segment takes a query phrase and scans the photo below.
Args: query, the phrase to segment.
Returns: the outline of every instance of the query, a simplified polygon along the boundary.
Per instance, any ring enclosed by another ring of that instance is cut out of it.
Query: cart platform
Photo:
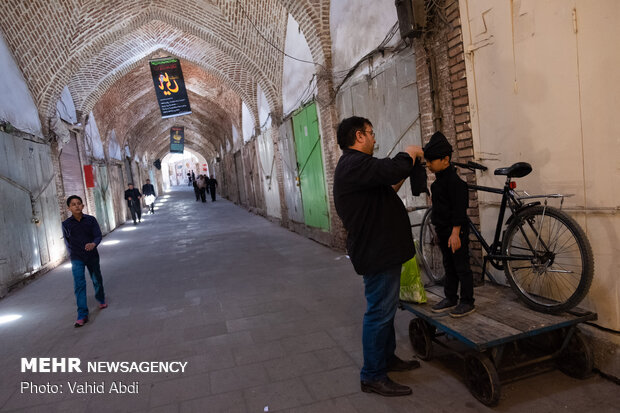
[[[474,289],[476,312],[461,318],[452,318],[447,312],[435,313],[430,310],[433,305],[444,298],[443,287],[437,286],[427,287],[427,304],[418,304],[400,301],[401,308],[411,312],[416,316],[409,324],[409,336],[415,353],[421,360],[431,360],[433,344],[441,345],[456,354],[465,361],[465,379],[471,393],[484,404],[491,406],[498,404],[501,384],[500,374],[522,370],[552,360],[560,370],[574,377],[585,378],[591,373],[593,366],[593,356],[588,343],[575,327],[580,323],[596,319],[598,314],[577,308],[560,314],[547,314],[534,311],[523,304],[509,287],[487,284]],[[529,344],[535,338],[542,342],[545,352],[523,362],[522,343]],[[438,337],[448,336],[466,345],[471,350],[464,353],[456,351]],[[507,344],[511,344],[520,361],[506,363],[504,351]]]

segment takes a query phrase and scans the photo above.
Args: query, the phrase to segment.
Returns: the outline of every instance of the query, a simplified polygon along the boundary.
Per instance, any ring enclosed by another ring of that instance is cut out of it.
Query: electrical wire
[[[355,72],[361,64],[368,60],[378,52],[384,52],[388,43],[390,42],[398,30],[398,22],[396,22],[389,31],[381,43],[374,49],[366,54],[347,71],[346,74],[340,83],[336,88],[333,95],[332,102],[334,101],[338,93],[341,88],[346,82]],[[340,71],[337,73],[344,73],[345,71]]]
[[[250,23],[257,33],[270,45],[279,52],[285,56],[297,61],[310,64],[319,66],[325,69],[325,68],[322,64],[297,58],[288,54],[282,50],[265,36],[262,33],[250,18],[241,4],[239,0],[237,0],[237,3],[242,12],[245,17]]]

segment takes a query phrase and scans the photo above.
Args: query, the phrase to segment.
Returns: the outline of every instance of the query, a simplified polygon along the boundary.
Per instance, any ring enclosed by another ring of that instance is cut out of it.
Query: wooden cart
[[[571,377],[584,378],[589,376],[593,368],[592,349],[576,327],[578,323],[597,319],[597,314],[576,308],[569,313],[553,315],[533,311],[520,302],[510,288],[496,285],[484,285],[475,289],[476,312],[461,318],[452,318],[447,313],[439,314],[431,312],[431,307],[443,298],[443,288],[438,286],[427,288],[428,303],[416,304],[401,301],[401,307],[417,315],[409,323],[409,336],[415,353],[421,360],[430,360],[433,355],[433,345],[438,344],[459,356],[465,363],[465,381],[472,395],[485,405],[492,406],[497,404],[500,398],[501,384],[539,373],[541,366],[548,367],[552,364]],[[464,344],[468,351],[457,351],[450,343],[450,338]],[[524,361],[526,347],[531,354]]]

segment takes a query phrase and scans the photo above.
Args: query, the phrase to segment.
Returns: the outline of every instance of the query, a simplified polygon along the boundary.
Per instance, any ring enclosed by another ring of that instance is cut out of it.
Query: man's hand
[[[85,246],[85,250],[88,251],[89,251],[93,250],[96,246],[96,244],[94,243],[87,243]]]
[[[415,158],[423,158],[424,153],[421,147],[416,145],[410,145],[405,148],[405,152],[407,152],[415,162]]]
[[[451,250],[453,254],[454,253],[461,247],[460,235],[459,237],[460,231],[460,226],[456,227],[453,227],[453,229],[448,241],[448,246]]]
[[[126,198],[130,201],[132,200],[132,197],[130,197]]]

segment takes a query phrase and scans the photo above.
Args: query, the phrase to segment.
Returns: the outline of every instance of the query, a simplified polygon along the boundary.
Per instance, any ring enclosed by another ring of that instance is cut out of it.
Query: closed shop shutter
[[[86,201],[83,181],[82,168],[79,158],[77,142],[74,134],[71,134],[70,142],[63,146],[60,156],[60,162],[64,189],[66,197],[73,195],[79,195],[85,204]]]

